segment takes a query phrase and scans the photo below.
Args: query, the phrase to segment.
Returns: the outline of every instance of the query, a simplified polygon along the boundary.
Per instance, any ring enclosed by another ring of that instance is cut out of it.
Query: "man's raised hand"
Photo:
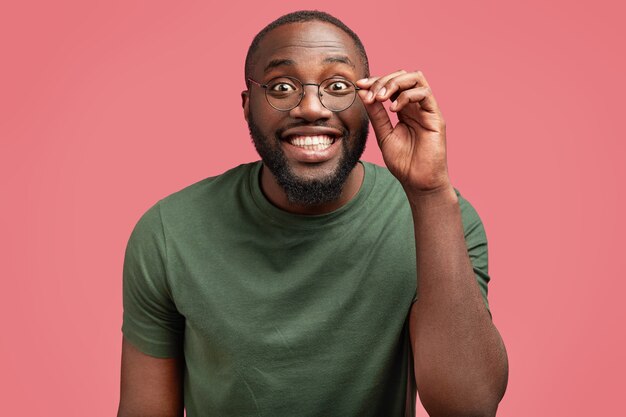
[[[415,196],[452,188],[447,169],[445,123],[443,117],[426,79],[420,71],[408,72],[402,70],[380,77],[372,77],[360,80],[356,84],[360,89],[358,93],[367,111],[381,149],[385,163],[390,171],[401,183],[407,192]],[[389,110],[398,114],[398,123],[393,127],[383,103],[388,100],[392,101]]]

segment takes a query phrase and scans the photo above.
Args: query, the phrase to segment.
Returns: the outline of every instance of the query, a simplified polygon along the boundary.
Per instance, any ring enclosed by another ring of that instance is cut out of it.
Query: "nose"
[[[289,112],[291,117],[302,119],[309,121],[315,121],[321,119],[327,119],[331,117],[332,113],[330,110],[323,106],[320,100],[318,86],[314,85],[305,85],[303,88],[303,96],[299,104]]]

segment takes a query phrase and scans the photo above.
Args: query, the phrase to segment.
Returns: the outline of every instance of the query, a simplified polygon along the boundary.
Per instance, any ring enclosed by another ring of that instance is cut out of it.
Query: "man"
[[[491,320],[486,297],[487,251],[483,225],[470,204],[452,187],[447,173],[445,123],[423,73],[400,71],[370,78],[366,53],[358,37],[340,21],[322,12],[295,12],[276,20],[257,35],[246,58],[246,89],[242,94],[243,111],[262,162],[245,164],[214,178],[203,180],[159,202],[142,217],[130,238],[124,266],[124,311],[121,395],[119,416],[181,416],[184,406],[188,416],[413,416],[416,393],[431,416],[493,416],[504,393],[508,374],[505,348]],[[360,161],[371,121],[388,170]],[[383,103],[389,101],[400,122],[393,126]]]

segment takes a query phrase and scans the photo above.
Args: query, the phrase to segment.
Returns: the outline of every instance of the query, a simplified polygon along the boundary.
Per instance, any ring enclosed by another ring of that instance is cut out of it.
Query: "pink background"
[[[24,1],[4,2],[0,7],[0,252],[2,268],[0,406],[2,415],[54,416],[112,416],[117,409],[121,342],[121,269],[126,241],[137,218],[156,200],[191,183],[256,158],[240,108],[245,52],[254,34],[278,15],[301,8],[317,8],[336,14],[359,34],[368,49],[373,74],[419,69],[426,74],[448,122],[449,165],[455,186],[476,206],[485,223],[490,244],[490,299],[494,320],[505,341],[510,359],[510,382],[499,412],[501,416],[621,415],[625,373],[624,240],[623,194],[625,143],[623,131],[626,64],[624,50],[624,8],[619,1],[508,1],[386,1],[373,4],[330,1],[289,2],[267,1],[254,5],[231,0],[216,6],[206,2],[123,1],[118,2]],[[372,139],[364,159],[383,164],[378,149]]]

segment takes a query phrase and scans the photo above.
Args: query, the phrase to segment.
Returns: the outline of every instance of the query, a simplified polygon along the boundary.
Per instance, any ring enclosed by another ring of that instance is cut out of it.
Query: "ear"
[[[249,94],[248,90],[245,90],[241,92],[242,103],[242,107],[244,112],[244,117],[247,123],[248,119],[249,113]]]

